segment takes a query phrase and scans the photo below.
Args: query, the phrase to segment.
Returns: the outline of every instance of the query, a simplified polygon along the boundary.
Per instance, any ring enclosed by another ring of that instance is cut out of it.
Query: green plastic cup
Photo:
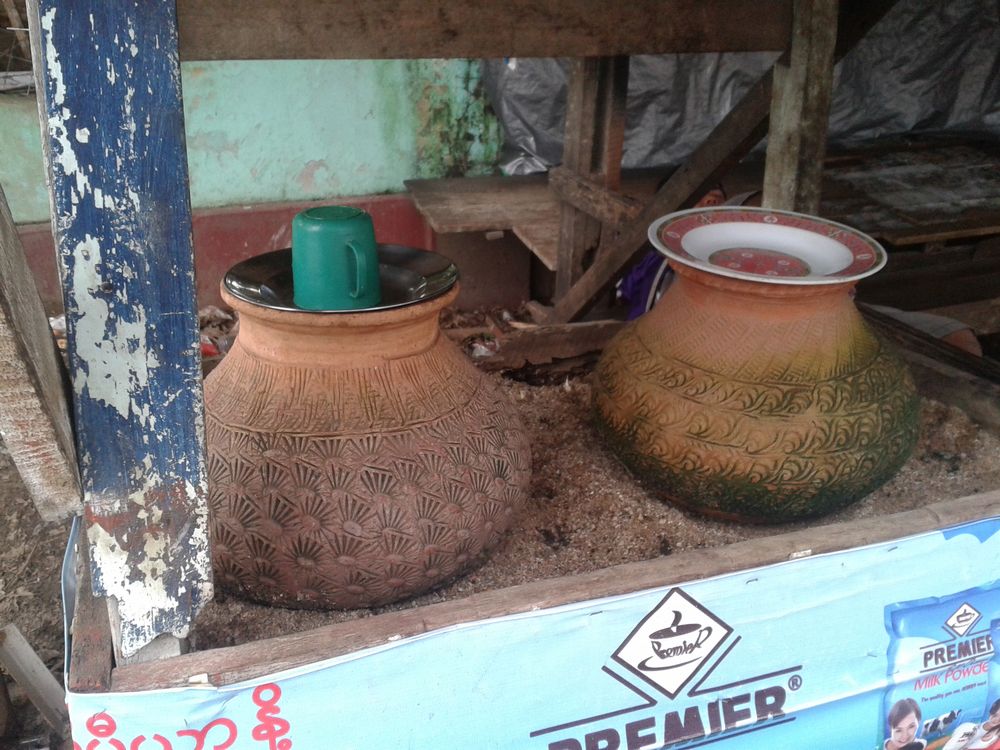
[[[377,248],[371,216],[361,209],[345,206],[323,206],[308,209],[296,215],[292,223],[292,263],[294,302],[300,308],[312,310],[345,310],[370,308],[378,305],[381,299]]]

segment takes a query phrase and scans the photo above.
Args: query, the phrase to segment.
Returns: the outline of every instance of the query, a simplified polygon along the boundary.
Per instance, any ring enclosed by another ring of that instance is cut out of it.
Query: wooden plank
[[[630,64],[629,56],[620,56],[602,58],[603,73],[600,80],[601,86],[598,96],[599,107],[597,111],[599,140],[595,145],[593,167],[601,183],[610,191],[620,191],[622,184],[622,161],[625,137],[627,98]]]
[[[703,192],[749,152],[764,135],[772,91],[773,68],[750,88],[741,101],[727,113],[704,142],[692,152],[686,163],[677,169],[660,189],[638,217],[604,237],[595,262],[554,307],[549,322],[567,322],[577,317],[628,261],[645,240],[647,227],[656,219],[679,208],[694,195]],[[869,3],[845,2],[841,7],[841,16],[854,14],[854,18],[842,37],[849,33],[851,38],[843,38],[837,53],[843,56],[898,0],[879,0]]]
[[[69,735],[69,718],[63,689],[15,625],[6,625],[0,631],[0,665],[17,683],[53,730],[63,737]]]
[[[1000,290],[1000,258],[986,253],[962,259],[955,250],[949,248],[938,253],[905,253],[917,258],[905,260],[909,266],[898,270],[894,265],[894,254],[890,254],[889,268],[863,281],[858,285],[859,297],[865,302],[896,307],[906,310],[921,310],[995,298]],[[962,248],[967,255],[972,255],[968,248]],[[911,265],[919,259],[919,265]]]
[[[993,434],[1000,435],[1000,385],[979,377],[968,371],[944,362],[932,356],[904,348],[901,352],[912,374],[919,393],[923,396],[960,409],[973,421]]]
[[[904,349],[919,353],[991,383],[1000,384],[1000,362],[976,356],[950,345],[931,335],[910,326],[863,303],[859,303],[858,307],[866,319],[878,333]]]
[[[50,329],[3,192],[0,187],[0,394],[3,404],[0,414],[0,432],[39,515],[46,521],[55,521],[80,512],[83,503],[69,418],[65,369],[56,349]]]
[[[891,146],[858,151],[853,161],[829,164],[823,190],[832,195],[823,201],[823,215],[857,226],[897,246],[946,241],[964,237],[984,236],[1000,232],[1000,218],[995,197],[1000,189],[1000,152],[994,143],[927,139],[915,142],[911,140]]]
[[[190,211],[174,6],[170,3],[139,3],[135,0],[31,0],[29,7],[53,214],[53,225],[65,302],[78,449],[95,594],[117,598],[122,621],[122,652],[131,655],[162,632],[184,638],[197,611],[212,595],[207,526],[207,495],[198,324],[195,303]]]
[[[105,692],[110,688],[112,665],[112,636],[105,599],[95,597],[92,589],[88,550],[86,544],[78,544],[78,559],[76,569],[76,599],[73,605],[73,616],[71,628],[71,647],[69,655],[67,689],[76,692]]]
[[[578,209],[595,217],[603,224],[618,225],[636,217],[642,211],[642,203],[635,199],[612,191],[596,181],[582,177],[560,166],[552,169],[548,172],[548,184],[562,200],[568,202]]]
[[[476,360],[477,367],[495,371],[521,368],[530,365],[548,364],[557,360],[574,358],[588,353],[601,351],[615,334],[623,327],[624,323],[613,320],[605,320],[559,325],[547,325],[516,330],[498,337],[499,349],[493,356]]]
[[[595,145],[600,136],[598,122],[599,95],[602,77],[606,76],[608,69],[605,58],[589,57],[572,59],[568,83],[562,161],[562,166],[570,172],[589,176],[593,172]],[[560,298],[583,272],[585,256],[595,249],[600,236],[601,224],[592,217],[564,201],[560,207],[560,222],[555,284],[555,298]]]
[[[559,215],[556,213],[547,215],[533,221],[520,221],[515,224],[512,231],[541,262],[550,271],[555,271],[557,266],[558,248],[558,231]]]
[[[510,588],[476,594],[464,599],[369,617],[245,645],[193,653],[153,664],[118,667],[113,674],[114,691],[145,690],[199,684],[225,685],[251,679],[428,632],[451,625],[683,583],[750,568],[780,563],[791,559],[879,543],[996,515],[1000,506],[1000,490],[893,514],[874,524],[868,519],[818,526],[794,532],[740,542],[721,547],[693,550],[645,561],[616,566],[589,573],[524,584]]]
[[[505,177],[477,177],[453,179],[411,180],[405,182],[415,205],[435,232],[448,233],[511,229],[550,271],[555,269],[558,249],[559,201],[548,187],[546,175]]]
[[[774,68],[774,85],[771,109],[762,205],[766,207],[815,214],[818,210],[833,78],[833,60],[837,31],[838,0],[795,0],[793,7],[793,31],[790,53],[778,61]]]
[[[967,218],[953,221],[945,221],[919,225],[908,229],[892,229],[884,230],[879,233],[881,238],[897,246],[944,242],[956,239],[991,236],[1000,233],[1000,212],[990,217]]]
[[[251,14],[239,0],[180,0],[177,4],[180,26],[180,52],[183,60],[468,57],[562,57],[784,49],[792,23],[789,0],[710,0],[635,0],[629,3],[595,3],[590,0],[511,0],[470,3],[459,0],[257,0]]]
[[[405,183],[415,206],[433,230],[439,234],[510,229],[550,271],[556,268],[560,219],[558,195],[548,187],[546,174],[525,176],[480,177],[410,180]],[[650,175],[647,170],[625,173],[623,179],[625,195],[620,196],[624,202],[630,202],[634,196],[651,196],[663,174]]]
[[[606,188],[617,190],[621,183],[621,165],[625,124],[625,104],[628,81],[628,57],[602,57],[573,60],[567,96],[566,122],[562,166],[566,171],[584,178],[596,180]],[[555,285],[555,299],[562,296],[580,276],[597,246],[601,232],[601,221],[569,202],[562,202]]]
[[[544,219],[558,213],[559,199],[548,189],[546,175],[502,177],[471,177],[455,179],[407,180],[405,184],[415,205],[435,232],[442,233],[512,229],[517,224],[528,224],[537,219]]]

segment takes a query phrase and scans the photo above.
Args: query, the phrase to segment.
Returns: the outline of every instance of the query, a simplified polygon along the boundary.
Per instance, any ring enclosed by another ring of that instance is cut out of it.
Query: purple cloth
[[[663,255],[656,250],[650,249],[636,265],[629,269],[618,283],[618,295],[627,307],[626,320],[633,320],[649,310],[669,283],[672,273],[666,266],[667,261]]]

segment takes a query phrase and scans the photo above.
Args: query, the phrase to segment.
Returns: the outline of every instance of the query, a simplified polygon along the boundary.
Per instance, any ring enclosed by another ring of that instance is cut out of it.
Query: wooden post
[[[0,409],[0,432],[29,494],[40,516],[47,521],[58,520],[80,512],[82,505],[82,493],[78,476],[67,402],[65,370],[57,353],[52,334],[3,193],[0,188],[0,397],[4,406]]]
[[[833,74],[834,52],[837,35],[838,0],[796,0],[794,6],[792,42],[789,53],[774,66],[774,82],[764,180],[762,206],[815,214],[819,208],[821,178],[826,142]]]
[[[562,169],[585,178],[596,177],[605,188],[615,190],[620,186],[621,161],[624,137],[625,110],[628,76],[628,57],[579,58],[573,61],[567,96],[566,125]],[[556,277],[556,299],[562,296],[582,274],[587,253],[595,249],[601,233],[601,223],[568,202],[562,205]]]
[[[131,656],[161,633],[184,638],[196,613],[211,596],[198,325],[196,312],[189,197],[174,3],[133,0],[29,0],[29,17],[56,242],[65,305],[78,454],[85,501],[85,522],[95,595],[115,598],[121,619],[120,643],[123,655]]]
[[[703,190],[742,158],[767,133],[767,116],[771,100],[774,71],[773,67],[747,93],[742,100],[731,109],[702,144],[696,148],[686,163],[676,170],[636,218],[602,237],[596,261],[557,303],[548,315],[548,322],[567,322],[579,316],[596,295],[629,260],[644,241],[649,224],[663,214],[676,210],[692,196]],[[845,55],[898,0],[868,0],[846,3],[842,13],[842,25],[846,33],[838,40],[837,57]]]
[[[548,323],[568,322],[577,316],[644,242],[648,225],[661,215],[677,209],[689,196],[722,174],[752,148],[766,132],[765,121],[770,99],[772,77],[769,71],[723,119],[705,142],[696,149],[685,164],[676,170],[637,217],[604,235],[595,261],[565,295],[558,299],[549,316]]]

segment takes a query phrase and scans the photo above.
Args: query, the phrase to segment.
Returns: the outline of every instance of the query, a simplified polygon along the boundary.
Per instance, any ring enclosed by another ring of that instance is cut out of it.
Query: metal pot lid
[[[324,314],[351,313],[382,311],[419,303],[440,296],[452,288],[458,279],[458,269],[451,260],[438,253],[399,245],[379,244],[377,248],[382,299],[380,305],[362,309],[332,310],[310,310],[298,306],[293,302],[292,258],[290,248],[264,253],[236,264],[224,275],[224,288],[235,297],[248,303],[277,310]]]

